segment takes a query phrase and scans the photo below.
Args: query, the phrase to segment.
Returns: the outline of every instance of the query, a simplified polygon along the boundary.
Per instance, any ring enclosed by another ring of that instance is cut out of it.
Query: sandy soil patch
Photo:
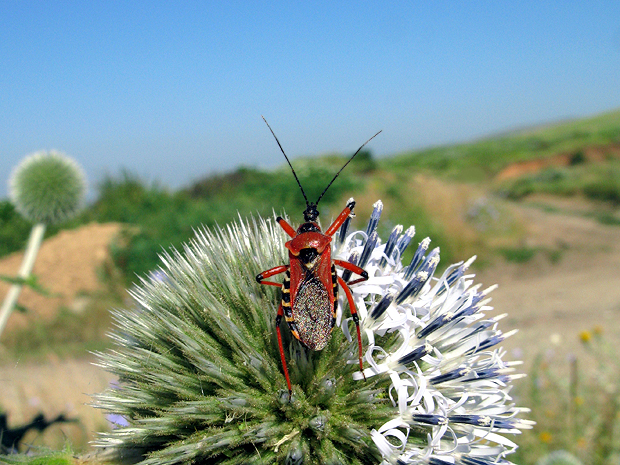
[[[25,326],[34,319],[49,319],[56,314],[60,306],[65,306],[76,311],[80,310],[80,294],[95,291],[101,286],[96,272],[109,256],[108,245],[119,232],[122,225],[111,223],[103,224],[93,223],[73,230],[65,230],[44,241],[37,256],[33,271],[42,286],[57,296],[51,297],[43,296],[26,287],[22,289],[18,303],[29,310],[26,314],[14,311],[7,324],[6,331]],[[16,252],[0,260],[0,274],[13,276],[17,274],[23,258],[23,252]],[[0,296],[6,295],[9,287],[7,283],[0,281]]]
[[[496,181],[501,181],[518,178],[525,175],[536,173],[546,168],[568,166],[574,160],[575,152],[558,154],[551,157],[530,160],[511,164],[502,170],[496,177]],[[592,146],[584,148],[580,153],[584,161],[599,163],[611,158],[620,158],[620,144],[608,144],[610,145]]]
[[[41,411],[50,420],[63,412],[67,418],[77,418],[80,422],[54,425],[42,435],[33,431],[25,438],[24,443],[43,444],[57,448],[63,448],[67,438],[78,448],[84,447],[88,441],[93,440],[95,431],[101,431],[110,427],[103,412],[88,405],[92,400],[90,395],[103,391],[113,381],[113,376],[92,364],[93,359],[66,360],[62,361],[51,359],[46,363],[34,363],[22,364],[18,362],[0,367],[0,404],[8,414],[9,427],[14,427],[28,422]]]

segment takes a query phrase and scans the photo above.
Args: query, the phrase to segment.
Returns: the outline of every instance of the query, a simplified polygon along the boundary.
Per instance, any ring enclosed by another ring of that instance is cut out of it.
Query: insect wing
[[[291,255],[290,267],[291,279],[291,304],[292,320],[299,336],[299,340],[308,348],[314,350],[320,350],[326,346],[330,339],[333,326],[333,312],[334,298],[332,278],[330,252],[328,247],[321,255],[320,261],[315,270],[309,271],[303,266],[298,258]]]

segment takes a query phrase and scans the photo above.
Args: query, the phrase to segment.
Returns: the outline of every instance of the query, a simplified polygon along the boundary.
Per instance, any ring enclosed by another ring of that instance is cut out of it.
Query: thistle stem
[[[34,225],[31,231],[26,250],[22,263],[17,276],[22,279],[27,279],[30,275],[43,238],[46,226],[42,222]],[[13,284],[6,296],[0,310],[0,337],[3,332],[9,317],[17,301],[19,295],[23,286],[22,284]]]

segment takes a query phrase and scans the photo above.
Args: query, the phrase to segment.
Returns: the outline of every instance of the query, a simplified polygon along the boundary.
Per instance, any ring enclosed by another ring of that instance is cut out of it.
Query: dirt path
[[[52,356],[47,362],[35,363],[14,362],[0,367],[0,409],[8,414],[9,427],[14,427],[28,422],[41,411],[49,419],[63,413],[70,418],[80,418],[80,423],[52,425],[42,436],[31,432],[24,441],[59,448],[63,448],[67,437],[78,448],[85,446],[88,441],[93,439],[93,432],[108,427],[103,413],[85,404],[91,401],[89,394],[100,392],[110,383],[112,376],[93,366],[90,359],[60,361]],[[7,326],[7,333],[28,324],[36,319],[52,319],[62,305],[76,312],[82,311],[83,301],[81,294],[95,291],[102,286],[97,275],[99,267],[109,258],[108,246],[120,230],[120,224],[101,224],[93,223],[76,229],[63,231],[44,241],[37,257],[33,272],[38,278],[41,285],[50,290],[57,297],[45,297],[27,288],[23,289],[18,302],[30,311],[26,314],[13,312]],[[22,261],[23,253],[19,252],[0,259],[0,274],[15,275]],[[0,296],[4,296],[8,288],[6,282],[0,282]]]
[[[77,312],[81,310],[80,293],[96,291],[101,286],[97,273],[99,269],[109,256],[108,245],[119,232],[122,225],[114,223],[99,224],[92,223],[73,230],[64,230],[43,242],[36,259],[33,272],[41,285],[50,292],[53,296],[43,296],[26,287],[22,289],[18,303],[27,309],[27,313],[13,312],[7,324],[6,331],[26,326],[35,319],[50,319],[57,314],[59,306],[65,306]],[[23,259],[23,252],[17,252],[0,259],[0,275],[16,276]],[[10,285],[0,280],[0,296],[6,295]]]
[[[477,274],[477,280],[487,284],[497,283],[500,287],[492,293],[492,304],[498,313],[508,312],[508,317],[500,324],[503,331],[518,327],[519,332],[503,344],[506,348],[516,352],[516,356],[530,363],[537,354],[555,352],[557,361],[561,363],[571,356],[583,357],[584,353],[579,337],[580,332],[599,328],[608,342],[620,349],[620,227],[602,225],[594,220],[577,214],[549,213],[537,207],[514,205],[528,222],[530,230],[526,245],[537,248],[561,250],[559,261],[553,264],[545,253],[540,253],[532,260],[523,264],[503,264],[489,268]],[[562,209],[563,205],[556,203],[555,207]]]

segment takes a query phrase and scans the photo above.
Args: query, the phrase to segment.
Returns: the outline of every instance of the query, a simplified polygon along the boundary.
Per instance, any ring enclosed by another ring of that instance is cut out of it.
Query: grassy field
[[[620,143],[620,110],[590,118],[572,121],[504,134],[472,142],[447,146],[443,146],[402,154],[384,161],[381,167],[389,167],[394,170],[408,169],[427,170],[447,178],[464,182],[491,183],[501,171],[512,164],[542,159],[548,159],[560,154],[576,155],[589,147],[598,147]]]

